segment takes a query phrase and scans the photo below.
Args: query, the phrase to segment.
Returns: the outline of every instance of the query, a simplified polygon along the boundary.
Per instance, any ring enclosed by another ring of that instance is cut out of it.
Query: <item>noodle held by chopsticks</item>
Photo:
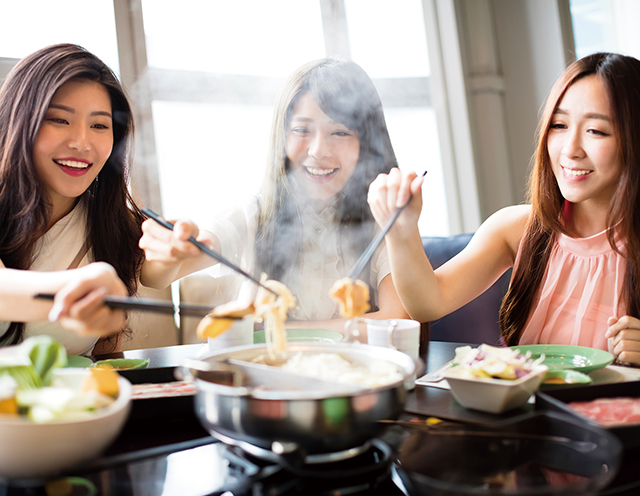
[[[287,336],[285,323],[289,309],[294,308],[296,304],[296,299],[288,288],[280,282],[275,280],[267,280],[264,273],[261,278],[261,283],[278,294],[277,297],[272,293],[260,287],[256,296],[255,303],[256,310],[254,316],[257,318],[262,318],[264,324],[265,340],[270,358],[275,359],[275,352],[282,354],[287,353]]]

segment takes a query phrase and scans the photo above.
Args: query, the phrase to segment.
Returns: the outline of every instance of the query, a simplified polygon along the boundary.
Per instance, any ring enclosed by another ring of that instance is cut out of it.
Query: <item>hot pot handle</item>
[[[181,367],[176,367],[174,374],[178,380],[191,380],[198,378],[223,385],[235,387],[242,387],[245,381],[244,374],[241,368],[226,362],[214,361],[216,362],[207,362],[199,360],[186,359]]]

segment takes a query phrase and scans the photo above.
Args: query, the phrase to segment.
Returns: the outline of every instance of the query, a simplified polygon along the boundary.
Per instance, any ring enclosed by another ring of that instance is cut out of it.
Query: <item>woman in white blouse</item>
[[[109,309],[101,303],[104,294],[127,295],[137,291],[139,268],[145,257],[137,245],[142,217],[127,191],[130,146],[133,130],[132,113],[122,87],[110,69],[94,55],[77,45],[61,44],[44,48],[24,58],[10,72],[0,90],[0,345],[15,344],[33,334],[47,334],[57,339],[72,354],[96,353],[117,350],[126,324],[125,312]],[[55,302],[34,300],[35,293],[56,293]],[[101,337],[101,346],[93,348]]]
[[[304,65],[291,75],[281,90],[274,110],[267,170],[261,193],[247,204],[216,217],[204,231],[185,219],[177,221],[172,232],[151,221],[145,221],[140,242],[147,259],[140,278],[146,286],[161,288],[184,276],[215,263],[185,240],[192,235],[257,276],[263,273],[286,284],[296,297],[298,305],[288,314],[291,320],[304,320],[306,326],[330,327],[342,330],[337,305],[328,297],[329,290],[335,281],[345,276],[375,235],[376,226],[366,201],[368,186],[378,174],[392,169],[396,164],[379,97],[369,77],[356,63],[324,58]],[[372,288],[372,318],[405,318],[406,314],[397,296],[390,273],[386,250],[382,245],[360,277]],[[255,288],[246,281],[241,291],[252,295]]]

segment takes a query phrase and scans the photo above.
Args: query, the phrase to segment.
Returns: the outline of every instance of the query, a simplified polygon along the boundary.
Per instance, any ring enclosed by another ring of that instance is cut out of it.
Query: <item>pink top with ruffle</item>
[[[559,344],[583,346],[607,350],[607,340],[604,335],[608,328],[607,321],[610,316],[625,316],[624,302],[619,301],[626,267],[626,259],[611,248],[606,231],[587,238],[572,238],[563,234],[558,234],[532,312],[521,336],[519,344]]]

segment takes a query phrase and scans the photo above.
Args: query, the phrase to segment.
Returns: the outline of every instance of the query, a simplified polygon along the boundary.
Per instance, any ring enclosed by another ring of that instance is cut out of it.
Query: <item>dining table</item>
[[[194,411],[192,398],[178,403],[167,403],[152,409],[134,409],[120,435],[102,455],[54,478],[67,481],[71,492],[52,492],[52,480],[0,481],[0,496],[18,495],[75,496],[81,495],[156,496],[202,496],[206,495],[243,496],[301,494],[325,494],[335,496],[343,494],[396,495],[412,496],[395,472],[371,486],[366,483],[372,476],[366,475],[344,489],[325,486],[327,482],[317,479],[313,487],[306,486],[258,461],[240,456],[203,428]],[[401,421],[420,421],[435,417],[465,422],[465,414],[473,422],[484,417],[499,422],[500,416],[459,408],[447,388],[435,383],[431,386],[418,385],[408,393]],[[148,359],[147,373],[165,374],[165,380],[188,359],[200,359],[207,356],[209,349],[206,343],[123,351],[113,354],[89,357],[94,361],[113,358]],[[598,494],[602,496],[623,496],[640,495],[640,450],[624,450],[619,474]],[[420,348],[426,374],[435,371],[454,357],[456,348],[469,343],[431,341]],[[635,380],[635,368],[626,375],[615,366],[610,366],[607,370],[600,372],[601,380]],[[531,402],[520,409],[522,413],[535,410]],[[391,430],[387,437],[393,449],[395,432]]]

